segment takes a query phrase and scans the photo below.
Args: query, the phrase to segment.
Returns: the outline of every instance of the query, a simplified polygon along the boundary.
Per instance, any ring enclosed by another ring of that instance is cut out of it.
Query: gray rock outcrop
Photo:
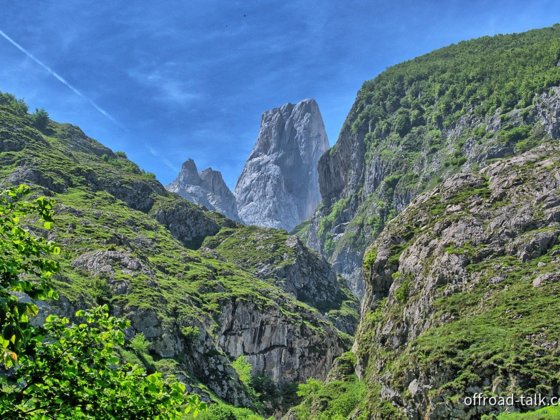
[[[302,382],[311,377],[324,379],[334,359],[344,351],[345,346],[334,328],[324,323],[322,334],[317,334],[305,318],[300,322],[293,322],[276,307],[270,307],[265,310],[250,302],[233,301],[223,304],[219,320],[221,327],[219,335],[220,347],[233,359],[243,355],[252,366],[254,373],[267,375],[276,383]]]
[[[177,194],[194,203],[205,207],[210,210],[216,211],[237,222],[239,219],[235,197],[225,183],[220,172],[212,169],[208,168],[199,173],[195,163],[191,158],[183,163],[181,170],[178,176],[172,183],[167,186],[168,190]]]
[[[315,99],[308,99],[295,104],[287,104],[264,113],[261,120],[261,126],[257,142],[248,159],[234,191],[241,220],[247,224],[291,230],[312,215],[320,200],[317,166],[320,157],[328,148],[328,141],[320,111]]]
[[[202,245],[203,250],[216,258],[221,258],[242,268],[261,280],[280,288],[297,299],[315,308],[327,317],[337,329],[349,334],[354,334],[358,319],[359,304],[348,289],[343,286],[343,282],[328,263],[316,253],[307,248],[298,237],[275,229],[252,227],[224,229],[218,234],[207,239]]]

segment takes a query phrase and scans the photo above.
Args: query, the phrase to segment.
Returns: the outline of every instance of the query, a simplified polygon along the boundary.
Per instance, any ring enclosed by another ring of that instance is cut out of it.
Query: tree
[[[84,418],[111,419],[115,418],[160,419],[180,418],[189,415],[195,416],[207,406],[195,395],[187,396],[184,385],[173,378],[165,378],[160,373],[146,374],[143,368],[125,361],[119,356],[119,350],[128,347],[123,330],[129,326],[129,321],[109,315],[108,305],[75,313],[78,323],[71,323],[69,319],[50,314],[41,327],[34,327],[29,321],[37,312],[37,306],[31,301],[25,301],[25,295],[34,299],[43,299],[56,296],[50,284],[50,278],[59,268],[53,257],[61,252],[54,244],[32,234],[23,225],[24,221],[30,223],[31,216],[38,216],[43,228],[48,230],[52,225],[53,202],[43,197],[30,202],[22,199],[30,193],[27,186],[0,193],[0,281],[0,318],[2,358],[0,362],[0,418],[60,418],[75,419]]]
[[[31,347],[34,354],[30,357],[22,357],[16,368],[17,381],[3,387],[8,391],[0,400],[0,415],[10,413],[13,417],[42,416],[73,419],[84,418],[109,419],[115,418],[160,419],[184,417],[188,412],[198,412],[202,404],[197,396],[186,397],[184,384],[174,380],[166,379],[159,373],[148,375],[140,366],[127,363],[118,356],[118,348],[125,345],[123,329],[127,327],[127,321],[109,315],[107,305],[87,311],[79,311],[75,314],[80,322],[72,324],[67,318],[49,314],[44,325],[43,334],[35,336]]]
[[[0,366],[11,367],[18,359],[18,353],[25,345],[33,331],[29,323],[30,318],[37,314],[37,308],[35,304],[21,300],[16,293],[24,293],[32,299],[43,299],[57,297],[50,285],[50,278],[58,269],[58,263],[50,257],[60,253],[60,248],[42,238],[34,236],[22,226],[22,219],[33,214],[38,215],[43,228],[50,229],[52,222],[52,202],[43,196],[31,202],[22,199],[30,193],[29,187],[23,185],[0,193],[0,326],[2,334],[0,338]]]
[[[14,96],[10,94],[6,93],[0,93],[0,106],[7,106],[13,110],[17,115],[21,116],[25,116],[28,111],[28,107],[26,103],[22,99],[18,99]]]
[[[49,116],[46,110],[39,108],[40,109],[36,109],[35,113],[31,116],[32,120],[32,123],[34,127],[41,131],[43,131],[47,128],[49,121]]]

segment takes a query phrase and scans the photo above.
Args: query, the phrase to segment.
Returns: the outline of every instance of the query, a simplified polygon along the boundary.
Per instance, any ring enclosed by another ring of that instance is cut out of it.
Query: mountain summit
[[[199,173],[195,163],[191,158],[183,163],[180,172],[176,179],[166,187],[169,191],[174,192],[194,203],[205,207],[211,210],[219,212],[233,220],[239,220],[235,198],[225,183],[220,172],[212,169],[208,168]]]
[[[294,105],[289,103],[265,112],[262,116],[260,130],[255,147],[252,151],[238,180],[234,191],[237,201],[239,215],[243,222],[264,227],[282,228],[289,231],[312,215],[321,198],[319,190],[317,164],[322,154],[327,150],[329,145],[322,118],[316,100],[306,99]]]

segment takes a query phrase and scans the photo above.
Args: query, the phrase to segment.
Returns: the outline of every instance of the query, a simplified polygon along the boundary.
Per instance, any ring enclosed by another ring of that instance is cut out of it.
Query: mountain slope
[[[51,308],[70,316],[76,308],[108,302],[112,312],[131,319],[130,337],[141,332],[148,340],[151,363],[147,357],[146,368],[174,372],[190,386],[202,393],[237,405],[256,407],[260,404],[255,395],[239,378],[233,364],[236,358],[243,355],[253,366],[254,374],[267,378],[277,388],[315,376],[324,377],[333,359],[350,345],[349,337],[340,331],[317,309],[300,301],[268,279],[260,279],[240,265],[228,261],[216,251],[199,248],[204,240],[224,229],[242,228],[219,214],[206,211],[167,191],[153,176],[141,170],[121,153],[115,153],[85,135],[77,127],[49,122],[39,129],[34,126],[34,120],[11,95],[0,94],[0,179],[3,186],[27,182],[36,193],[52,196],[57,201],[54,229],[41,233],[60,244],[63,250],[60,274],[54,283],[62,298]],[[316,277],[310,280],[332,284],[328,270],[326,279]],[[281,238],[277,246],[282,246],[285,239]]]
[[[429,192],[416,197],[402,213],[389,223],[365,254],[364,267],[366,288],[361,320],[352,353],[339,357],[325,382],[310,381],[300,389],[304,401],[289,412],[285,419],[314,418],[402,419],[475,419],[505,411],[529,411],[540,407],[521,404],[521,398],[540,394],[546,401],[559,396],[558,373],[560,366],[560,323],[557,316],[560,310],[560,145],[552,140],[517,157],[499,160],[481,171],[456,175]],[[469,403],[468,398],[480,393],[482,397],[513,397],[513,405]]]
[[[558,383],[560,327],[557,317],[560,307],[559,294],[560,246],[560,145],[550,142],[517,157],[492,164],[479,173],[456,175],[429,193],[419,196],[401,215],[391,222],[365,255],[366,292],[360,329],[355,346],[358,357],[358,373],[365,378],[370,390],[369,408],[375,413],[375,400],[389,401],[408,418],[473,418],[484,413],[507,408],[487,405],[466,406],[461,398],[480,392],[486,395],[527,395],[539,393],[547,397],[558,396]],[[530,409],[516,404],[517,409]]]
[[[548,138],[560,138],[560,92],[560,25],[521,34],[490,37],[459,43],[393,67],[363,85],[345,122],[336,145],[323,155],[318,166],[322,203],[309,222],[298,227],[298,233],[308,245],[320,251],[347,280],[357,296],[362,296],[364,289],[361,274],[361,261],[366,247],[381,231],[385,223],[405,208],[416,195],[458,172],[483,166],[493,159],[512,155],[523,151]]]

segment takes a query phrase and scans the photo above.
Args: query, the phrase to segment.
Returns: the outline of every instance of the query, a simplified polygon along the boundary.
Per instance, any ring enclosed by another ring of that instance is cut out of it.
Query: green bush
[[[31,116],[32,121],[32,125],[36,128],[41,131],[44,131],[48,126],[49,121],[49,117],[48,112],[41,108],[40,109],[36,109],[35,113]]]
[[[12,109],[17,115],[21,116],[25,116],[28,112],[28,107],[26,103],[22,99],[18,99],[14,96],[10,94],[4,93],[0,93],[0,106],[4,105]]]
[[[369,248],[366,252],[364,256],[363,265],[364,270],[366,273],[370,271],[372,269],[377,257],[377,249],[373,248]]]
[[[405,303],[408,298],[411,285],[411,284],[410,280],[406,280],[404,281],[403,281],[395,292],[395,296],[396,300],[400,303]]]

